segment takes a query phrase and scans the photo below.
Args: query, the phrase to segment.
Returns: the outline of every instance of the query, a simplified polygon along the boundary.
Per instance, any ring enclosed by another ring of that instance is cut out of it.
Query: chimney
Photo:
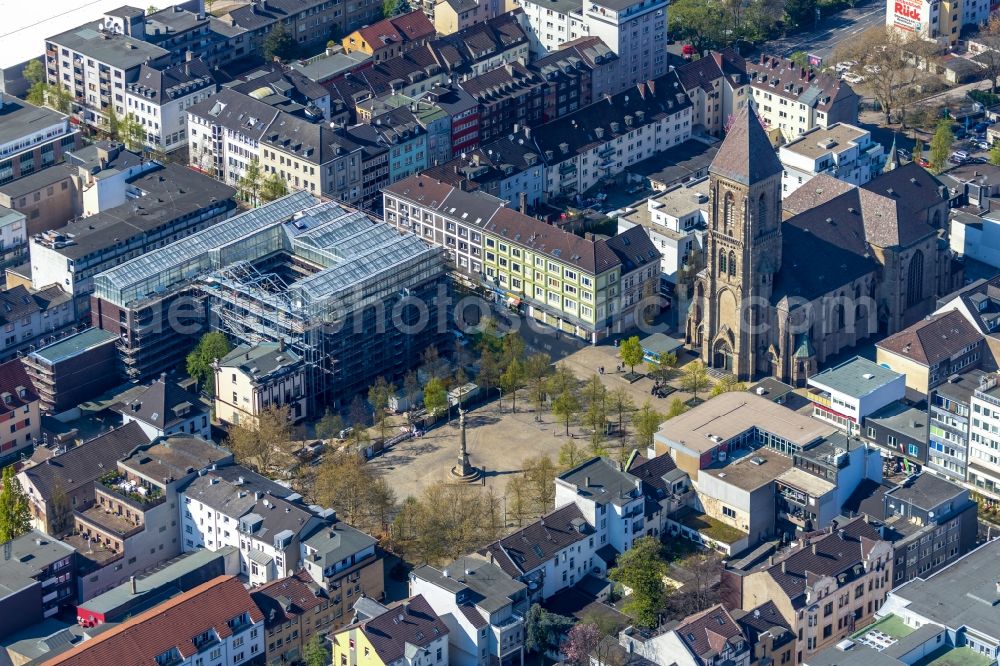
[[[279,339],[278,347],[278,351],[280,352],[284,352],[285,350],[285,342],[284,338],[280,338],[282,339]]]
[[[524,130],[524,134],[526,139],[530,139],[531,137],[531,128],[525,125]]]
[[[527,204],[527,196],[526,192],[522,191],[519,194],[519,210],[522,214],[526,214]]]
[[[817,544],[814,542],[811,547],[812,553],[814,555],[818,554],[817,553]]]
[[[130,586],[130,591],[132,595],[137,595],[137,584],[135,575],[131,575],[129,580]]]
[[[187,50],[185,53],[185,60],[186,62],[190,62],[194,59],[194,54],[192,50]]]
[[[781,564],[781,571],[782,573],[786,573],[787,568],[786,563],[786,561],[782,561]]]
[[[584,487],[589,488],[591,484],[591,479],[589,476],[585,476],[584,485]]]

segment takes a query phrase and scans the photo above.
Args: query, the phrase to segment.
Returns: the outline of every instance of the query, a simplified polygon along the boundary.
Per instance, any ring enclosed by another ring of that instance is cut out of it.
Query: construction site
[[[449,332],[439,325],[438,301],[447,291],[445,255],[440,250],[373,220],[362,212],[329,202],[323,202],[304,192],[297,192],[230,219],[97,275],[92,306],[94,326],[119,333],[118,350],[124,376],[141,381],[177,366],[205,330],[221,330],[233,344],[282,343],[301,356],[307,368],[308,411],[315,415],[325,405],[337,406],[370,384],[379,375],[396,376],[416,363],[425,347],[439,343]]]

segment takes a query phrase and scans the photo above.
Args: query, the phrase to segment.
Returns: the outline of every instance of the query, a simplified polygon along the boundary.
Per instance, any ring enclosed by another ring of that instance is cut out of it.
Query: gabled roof
[[[290,576],[277,580],[256,588],[251,593],[251,597],[264,614],[265,628],[281,625],[309,612],[326,602],[328,598],[324,590],[316,584],[307,572],[303,569]]]
[[[220,576],[126,621],[119,625],[45,662],[49,666],[64,664],[75,666],[107,666],[112,663],[127,666],[156,663],[155,658],[175,648],[183,659],[191,658],[198,650],[192,640],[205,632],[214,630],[223,641],[234,634],[229,622],[247,612],[253,624],[263,622],[263,615],[239,580],[230,576]]]
[[[373,50],[377,50],[392,43],[400,43],[434,36],[435,32],[434,25],[421,10],[416,10],[409,13],[383,20],[356,30],[360,36]]]
[[[783,168],[752,106],[748,104],[735,120],[710,167],[709,172],[747,186],[783,172]]]
[[[752,86],[777,96],[793,100],[824,112],[829,111],[837,102],[857,95],[849,85],[837,76],[818,71],[811,67],[800,67],[789,59],[762,54],[759,59],[746,61],[747,70]]]
[[[746,645],[741,629],[724,607],[720,604],[699,613],[685,618],[674,630],[680,639],[693,654],[704,660],[709,660],[713,657],[720,654],[729,646],[734,646],[739,643]]]
[[[406,653],[406,645],[425,647],[439,638],[446,636],[450,631],[421,594],[387,607],[387,612],[340,631],[338,635],[353,628],[359,629],[369,641],[382,663],[389,664],[403,657]]]
[[[22,407],[40,399],[33,386],[21,359],[14,359],[0,365],[0,416],[16,411]]]
[[[699,86],[707,92],[714,91],[714,82],[724,77],[733,85],[738,85],[742,82],[746,82],[746,64],[743,58],[732,48],[727,48],[720,51],[713,51],[708,56],[687,63],[677,68],[678,78],[685,90],[689,91]]]
[[[925,366],[932,366],[959,353],[968,346],[979,343],[984,338],[979,330],[957,309],[933,315],[877,343],[877,347]]]
[[[540,519],[506,537],[487,546],[479,552],[501,567],[504,572],[513,577],[518,577],[539,567],[556,556],[558,552],[572,544],[587,538],[591,530],[577,504],[570,504],[545,515]]]
[[[123,458],[138,446],[149,443],[149,440],[138,423],[132,422],[96,437],[59,455],[47,459],[43,462],[22,471],[41,497],[49,499],[57,487],[66,494],[89,484],[105,473],[115,469],[117,461]]]
[[[144,391],[135,397],[133,401],[124,405],[116,405],[113,409],[124,415],[162,430],[205,410],[198,396],[183,389],[173,381],[168,381],[164,373]]]
[[[208,66],[199,57],[167,68],[156,68],[144,63],[140,68],[136,80],[126,85],[127,92],[144,98],[157,105],[164,104],[174,99],[180,98],[209,87],[215,87],[215,81]]]

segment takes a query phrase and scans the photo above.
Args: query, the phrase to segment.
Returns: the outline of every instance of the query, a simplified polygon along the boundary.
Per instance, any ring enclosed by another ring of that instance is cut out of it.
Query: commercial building
[[[56,615],[73,603],[76,594],[75,559],[75,549],[34,529],[3,545],[5,556],[0,562],[0,581],[4,594],[0,602],[0,640],[11,634]]]
[[[24,355],[22,361],[40,398],[40,407],[43,412],[57,414],[64,412],[114,386],[119,380],[116,345],[118,338],[117,334],[95,328],[89,328]]]
[[[525,620],[528,609],[528,590],[526,585],[506,574],[500,567],[473,556],[467,556],[454,561],[441,569],[426,565],[416,568],[410,573],[409,594],[423,597],[448,628],[449,652],[449,663],[459,666],[482,666],[488,663],[496,663],[502,666],[518,666],[524,662]]]
[[[291,350],[284,349],[280,344],[265,343],[252,347],[241,345],[214,364],[215,384],[215,418],[228,424],[255,423],[263,410],[274,407],[288,408],[290,419],[297,421],[304,417],[307,409],[305,368],[301,358]]]
[[[64,153],[81,145],[79,130],[71,126],[66,115],[44,107],[36,107],[24,101],[12,98],[0,93],[0,184],[4,184],[48,167],[61,161]]]
[[[885,150],[880,143],[873,141],[869,131],[856,126],[840,123],[836,123],[823,127],[817,126],[779,148],[779,158],[784,168],[782,176],[782,194],[787,195],[819,173],[826,173],[838,179],[854,185],[863,185],[882,172],[886,162]]]
[[[31,276],[35,287],[55,284],[72,296],[75,316],[87,313],[94,275],[230,217],[235,207],[232,188],[180,166],[169,164],[161,166],[154,163],[153,167],[128,180],[126,187],[132,194],[125,203],[71,223],[60,229],[33,237],[30,242]]]
[[[292,663],[305,657],[306,647],[315,635],[324,636],[338,625],[333,624],[337,607],[331,603],[329,595],[313,581],[305,571],[301,570],[292,575],[255,588],[251,592],[251,596],[264,615],[264,622],[266,633],[266,663]]]
[[[837,123],[858,126],[859,97],[848,84],[835,75],[819,72],[811,67],[803,68],[784,58],[762,54],[759,59],[745,61],[752,92],[752,101],[758,116],[766,127],[779,130],[784,141],[788,142],[817,127],[828,128]]]
[[[216,325],[239,343],[251,345],[281,341],[305,361],[309,412],[353,395],[380,375],[399,375],[418,359],[423,348],[442,340],[447,331],[437,329],[437,292],[444,288],[445,266],[441,252],[335,203],[320,203],[308,193],[296,192],[159,249],[137,260],[125,262],[97,277],[93,320],[98,327],[121,332],[122,358],[130,377],[148,377],[179,363],[206,324],[209,311]],[[176,300],[198,305],[186,330],[164,325]],[[407,304],[419,298],[430,308],[422,322]],[[380,302],[381,310],[369,307]]]
[[[880,449],[883,460],[883,467],[890,475],[901,471],[915,471],[921,469],[928,461],[928,412],[925,404],[918,407],[912,406],[902,401],[898,401],[887,405],[865,417],[862,422],[860,432],[865,441]]]
[[[48,458],[44,462],[25,467],[18,474],[18,479],[28,499],[33,528],[54,536],[60,536],[73,528],[72,511],[85,509],[94,503],[94,482],[140,445],[148,444],[150,440],[137,424],[129,424],[100,435]]]
[[[949,377],[946,382],[931,390],[928,395],[929,413],[928,451],[927,464],[929,470],[956,482],[964,482],[967,477],[967,467],[969,460],[969,443],[972,408],[971,399],[974,391],[978,389],[986,374],[979,369]]]
[[[264,654],[264,616],[238,579],[230,576],[220,576],[132,618],[49,659],[46,663],[56,666],[96,666],[122,660],[126,655],[140,663],[160,662],[191,666],[208,662],[237,666],[259,662]]]
[[[418,595],[386,607],[371,599],[360,600],[356,607],[359,617],[359,621],[335,633],[331,638],[333,646],[333,662],[347,666],[435,666],[449,664],[449,629],[422,596]]]
[[[976,368],[981,364],[986,353],[983,334],[959,310],[946,310],[932,315],[891,336],[876,343],[877,363],[906,375],[906,387],[925,395],[953,375]]]
[[[567,43],[587,36],[600,38],[617,56],[617,74],[609,92],[613,94],[666,73],[667,15],[668,8],[665,0],[640,0],[584,2],[569,0],[554,2],[543,0],[521,0],[518,4],[524,11],[532,33],[532,50],[539,53],[552,52]]]
[[[863,421],[866,417],[889,404],[903,398],[905,394],[906,382],[905,375],[862,357],[856,357],[833,368],[827,369],[810,377],[807,381],[810,388],[807,396],[813,403],[813,416],[831,423],[852,435],[860,432]]]
[[[1000,275],[987,279],[978,279],[938,299],[934,314],[936,315],[952,310],[957,310],[978,330],[985,340],[985,345],[982,349],[983,363],[985,367],[997,367],[1000,359],[1000,297]]]
[[[125,113],[132,116],[142,126],[144,145],[152,151],[169,152],[187,146],[187,108],[215,94],[217,86],[208,66],[199,58],[188,57],[183,63],[164,68],[157,68],[144,64],[139,69],[136,79],[125,85]]]
[[[965,28],[984,24],[988,21],[992,7],[991,3],[985,0],[948,0],[944,2],[931,2],[927,0],[903,0],[886,5],[886,25],[898,31],[904,36],[915,36],[949,46],[956,44]]]

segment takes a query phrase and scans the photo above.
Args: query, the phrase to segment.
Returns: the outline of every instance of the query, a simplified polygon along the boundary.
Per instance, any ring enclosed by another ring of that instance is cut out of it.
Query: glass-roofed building
[[[394,376],[415,363],[423,349],[442,340],[447,331],[437,329],[437,297],[446,293],[446,264],[442,251],[337,203],[323,202],[304,192],[296,192],[97,275],[92,306],[93,325],[119,334],[119,353],[126,377],[142,380],[179,364],[201,334],[210,327],[224,331],[233,342],[253,345],[265,342],[283,342],[307,363],[310,411],[323,404],[333,404],[370,384],[377,375]]]

